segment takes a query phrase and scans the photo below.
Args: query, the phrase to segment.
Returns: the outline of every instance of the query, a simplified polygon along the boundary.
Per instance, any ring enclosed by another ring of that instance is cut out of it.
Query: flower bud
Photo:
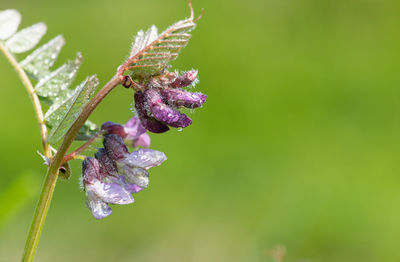
[[[207,97],[205,94],[199,93],[194,93],[190,92],[180,89],[174,89],[168,88],[161,91],[161,95],[162,95],[164,99],[169,104],[178,107],[195,108],[202,106],[202,105],[205,101]]]
[[[155,89],[149,89],[144,92],[144,95],[150,110],[153,114],[155,118],[161,122],[173,127],[186,127],[192,123],[192,120],[186,115],[179,112],[179,111],[172,108],[167,105],[162,101],[162,97],[160,95]]]
[[[136,110],[140,119],[140,121],[144,128],[154,133],[161,133],[165,132],[169,130],[168,126],[158,121],[154,118],[150,116],[149,115],[146,108],[147,106],[145,102],[144,96],[143,92],[139,91],[134,94],[135,106]]]
[[[101,129],[105,134],[114,134],[124,138],[128,135],[125,131],[123,126],[117,123],[114,123],[109,121],[102,124]]]
[[[112,134],[104,136],[103,144],[108,156],[114,161],[122,159],[129,153],[128,150],[121,137],[118,136],[113,134]]]
[[[185,87],[192,84],[197,78],[198,72],[197,70],[190,70],[177,77],[170,85],[173,88],[180,88]]]
[[[96,152],[95,157],[99,162],[101,167],[100,170],[101,177],[111,176],[118,177],[118,171],[117,167],[115,163],[108,155],[105,149],[103,148],[101,148]]]
[[[92,181],[96,179],[99,180],[101,179],[100,172],[100,164],[98,160],[94,158],[90,157],[86,157],[82,163],[82,169],[83,181],[84,185],[86,184],[90,184]]]

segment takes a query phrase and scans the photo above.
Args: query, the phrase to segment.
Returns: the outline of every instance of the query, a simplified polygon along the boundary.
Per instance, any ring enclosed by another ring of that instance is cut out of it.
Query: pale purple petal
[[[107,203],[116,204],[129,204],[134,202],[134,200],[130,193],[126,190],[125,191],[124,187],[119,184],[113,183],[103,183],[99,181],[95,181],[91,184],[86,186],[86,191],[95,193],[100,199]]]
[[[137,138],[137,140],[133,142],[133,147],[137,147],[139,146],[147,148],[150,146],[150,136],[146,133],[145,133],[141,135]]]
[[[146,169],[140,168],[134,167],[136,168],[132,168],[128,166],[124,166],[123,169],[125,176],[125,182],[129,184],[135,184],[142,188],[147,188],[149,184],[149,175]]]
[[[94,192],[87,192],[86,204],[87,206],[91,211],[93,216],[97,219],[102,219],[112,214],[112,211],[110,207],[93,193]]]
[[[138,167],[146,169],[159,165],[167,159],[166,155],[162,152],[154,150],[141,148],[137,150],[126,156],[126,158],[121,162],[131,167]]]
[[[120,176],[121,180],[123,183],[124,188],[130,192],[131,193],[137,193],[143,190],[143,188],[138,186],[139,185],[134,184],[130,184],[125,181],[125,176]]]

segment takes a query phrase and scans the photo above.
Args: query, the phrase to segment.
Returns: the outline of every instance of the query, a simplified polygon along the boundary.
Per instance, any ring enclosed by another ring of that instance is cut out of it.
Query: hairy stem
[[[93,111],[98,105],[114,88],[120,84],[120,78],[115,77],[107,83],[85,107],[80,115],[68,131],[64,138],[64,139],[56,154],[51,162],[47,173],[46,178],[36,209],[33,220],[27,240],[22,261],[25,262],[32,262],[37,248],[44,223],[51,201],[58,176],[58,171],[64,157],[68,149],[78,133],[80,129]]]
[[[44,116],[39,99],[34,89],[32,84],[27,75],[16,59],[2,43],[0,43],[0,49],[4,54],[11,64],[19,76],[29,95],[33,104],[34,108],[37,118],[40,129],[42,144],[45,156],[49,158],[51,157],[51,152],[47,138],[48,137],[47,132],[47,128],[44,121]]]

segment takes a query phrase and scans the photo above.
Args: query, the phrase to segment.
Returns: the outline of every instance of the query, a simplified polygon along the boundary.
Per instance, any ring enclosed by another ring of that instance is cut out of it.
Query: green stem
[[[57,181],[59,168],[66,153],[71,144],[74,140],[80,129],[93,111],[104,98],[108,94],[117,86],[121,83],[119,77],[115,77],[107,83],[85,107],[80,115],[68,131],[60,147],[51,162],[47,173],[46,178],[36,209],[33,220],[27,240],[22,260],[24,262],[32,262],[39,242],[40,237],[53,194],[55,186]]]
[[[44,121],[44,116],[39,99],[34,89],[32,84],[27,75],[23,69],[15,58],[11,53],[6,46],[4,46],[0,41],[0,51],[2,51],[8,60],[16,71],[21,80],[29,95],[33,104],[40,128],[41,138],[45,157],[51,158],[51,151],[47,139],[47,128]]]

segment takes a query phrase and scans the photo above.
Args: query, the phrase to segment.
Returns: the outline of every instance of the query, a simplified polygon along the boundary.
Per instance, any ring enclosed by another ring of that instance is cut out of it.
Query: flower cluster
[[[133,203],[134,200],[131,194],[136,193],[149,186],[149,176],[148,169],[159,165],[167,159],[163,152],[142,148],[130,153],[124,142],[123,138],[134,146],[141,145],[149,146],[149,139],[147,139],[136,117],[123,126],[109,122],[103,124],[102,128],[105,133],[103,143],[104,148],[99,148],[94,158],[88,156],[83,162],[83,171],[82,184],[86,194],[86,202],[93,215],[97,219],[102,219],[110,215],[112,211],[108,204],[117,204],[121,205],[126,204]]]
[[[141,88],[134,94],[135,106],[137,113],[144,128],[154,133],[162,133],[168,131],[169,127],[182,128],[189,126],[193,121],[185,114],[179,112],[179,108],[184,107],[193,109],[202,106],[207,97],[205,94],[199,93],[194,93],[181,89],[190,85],[194,85],[197,81],[197,76],[198,72],[196,70],[192,70],[179,75],[174,72],[167,72],[161,75],[152,77],[149,81],[141,85]]]

